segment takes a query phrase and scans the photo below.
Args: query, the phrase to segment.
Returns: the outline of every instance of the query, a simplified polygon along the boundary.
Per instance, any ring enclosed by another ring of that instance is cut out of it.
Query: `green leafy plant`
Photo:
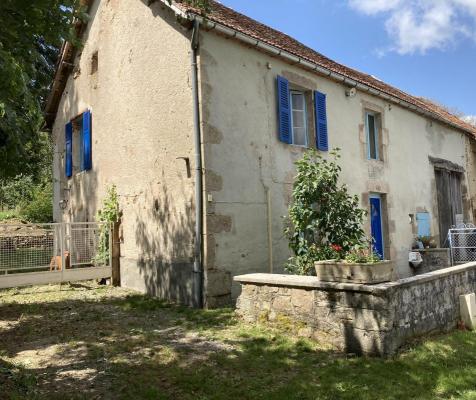
[[[286,265],[286,270],[295,274],[307,275],[313,271],[313,265],[314,261],[345,258],[345,254],[356,246],[361,246],[365,244],[365,235],[362,226],[366,211],[359,207],[359,197],[350,195],[346,185],[339,184],[339,177],[341,169],[337,162],[340,157],[338,149],[334,149],[330,154],[330,160],[323,159],[315,150],[311,150],[304,154],[303,158],[296,162],[297,171],[292,194],[292,203],[289,209],[289,226],[284,230],[289,240],[289,245],[294,254],[288,261]]]
[[[96,252],[96,256],[93,261],[97,265],[106,265],[109,263],[110,245],[109,247],[112,224],[118,221],[120,217],[119,204],[116,185],[112,185],[107,191],[106,197],[103,199],[102,208],[96,213],[96,220],[100,223],[98,247]]]
[[[77,0],[1,0],[0,5],[0,14],[1,18],[0,31],[0,87],[0,178],[10,178],[22,174],[34,174],[42,159],[41,149],[42,145],[43,110],[51,85],[60,48],[64,40],[77,41],[73,23],[73,18],[82,18],[84,13]]]
[[[53,221],[53,195],[52,184],[49,182],[44,185],[40,184],[33,187],[33,189],[30,200],[25,200],[21,201],[19,209],[19,215],[26,220],[30,222],[41,223],[48,223]]]
[[[378,255],[373,251],[371,242],[367,246],[359,245],[355,246],[346,253],[345,258],[346,263],[377,263],[381,261]]]

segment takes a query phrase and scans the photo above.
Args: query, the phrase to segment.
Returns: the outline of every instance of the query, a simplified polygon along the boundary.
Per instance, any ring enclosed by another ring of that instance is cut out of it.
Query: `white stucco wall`
[[[462,134],[397,106],[360,92],[353,98],[346,97],[344,86],[210,32],[202,32],[200,54],[201,106],[205,187],[205,285],[208,307],[228,302],[232,275],[269,270],[268,215],[271,219],[273,271],[279,273],[290,254],[283,228],[295,172],[294,163],[306,149],[279,143],[277,132],[276,75],[286,76],[292,84],[326,93],[330,147],[342,148],[343,182],[347,183],[351,192],[360,195],[364,207],[368,207],[368,192],[378,192],[386,194],[388,217],[387,255],[398,262],[400,277],[411,274],[406,259],[416,228],[409,223],[409,215],[424,210],[432,214],[432,234],[438,235],[437,208],[433,167],[428,160],[428,155],[445,159],[467,168],[471,177],[464,182],[471,191],[464,200],[468,208],[475,188],[474,154],[468,139]],[[55,141],[55,190],[54,211],[56,220],[92,221],[108,186],[117,185],[123,215],[121,257],[122,284],[163,297],[186,302],[191,293],[191,274],[194,228],[194,162],[190,51],[190,30],[178,24],[172,12],[157,2],[148,7],[145,1],[129,0],[94,1],[82,53],[75,62],[75,70],[68,81],[53,129]],[[93,169],[67,180],[64,175],[64,125],[87,109],[93,113]],[[384,162],[368,161],[365,156],[364,111],[366,106],[381,111],[383,118]],[[99,71],[90,75],[91,58],[98,51]],[[183,157],[190,159],[191,172],[189,177]],[[67,209],[60,210],[59,200],[68,200]],[[237,296],[239,288],[233,285],[233,297]],[[266,194],[269,189],[270,209]]]
[[[204,123],[205,163],[207,182],[206,191],[211,194],[213,200],[208,202],[207,216],[214,222],[208,232],[208,268],[229,272],[233,275],[269,270],[268,261],[267,214],[266,187],[271,190],[272,231],[274,271],[281,271],[289,253],[283,231],[283,217],[287,212],[295,169],[293,163],[302,156],[305,149],[281,143],[278,139],[276,87],[276,76],[283,75],[291,82],[312,90],[318,90],[326,94],[330,148],[341,147],[342,181],[348,185],[350,192],[362,197],[362,207],[368,207],[368,192],[386,193],[388,216],[387,256],[397,261],[399,275],[403,277],[412,274],[408,264],[408,253],[414,237],[414,227],[409,222],[409,215],[424,210],[430,212],[432,234],[438,235],[438,227],[434,169],[427,156],[443,158],[466,168],[466,138],[464,134],[373,96],[360,92],[354,97],[346,97],[344,86],[245,46],[236,41],[219,36],[212,32],[204,32],[201,44],[201,76]],[[365,153],[364,111],[368,106],[383,113],[384,162],[366,160]],[[234,297],[240,288],[233,286]]]
[[[168,297],[169,293],[161,292],[160,282],[175,288],[180,295],[172,295],[173,300],[189,294],[194,231],[194,176],[188,177],[185,161],[178,157],[189,157],[193,172],[193,131],[189,52],[190,47],[189,30],[177,24],[175,15],[158,2],[148,6],[144,2],[135,0],[95,1],[92,6],[90,23],[84,36],[84,48],[75,62],[75,71],[70,77],[61,101],[53,130],[55,141],[55,160],[54,165],[55,187],[54,212],[56,221],[67,220],[84,221],[93,219],[108,186],[117,185],[123,215],[121,257],[122,283],[126,286]],[[89,108],[92,112],[92,147],[93,169],[67,180],[64,173],[64,127],[67,122]],[[96,74],[90,75],[91,58],[98,51],[99,68]],[[58,206],[61,199],[70,201],[64,213]]]

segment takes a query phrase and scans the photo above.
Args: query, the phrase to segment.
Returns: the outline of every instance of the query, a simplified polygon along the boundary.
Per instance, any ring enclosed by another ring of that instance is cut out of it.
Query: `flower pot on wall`
[[[315,262],[315,266],[317,278],[322,281],[365,284],[373,284],[391,281],[393,279],[395,272],[395,265],[393,261],[383,261],[375,263],[349,263],[342,261],[331,260],[329,261],[321,261]]]

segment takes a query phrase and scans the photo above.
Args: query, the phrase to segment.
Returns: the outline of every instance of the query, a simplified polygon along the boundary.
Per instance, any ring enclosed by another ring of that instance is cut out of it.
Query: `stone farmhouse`
[[[65,42],[45,114],[55,142],[54,175],[54,213],[56,221],[92,221],[108,187],[116,185],[121,202],[121,284],[164,298],[196,306],[215,307],[230,303],[239,295],[240,285],[232,283],[232,276],[253,272],[281,272],[290,252],[283,231],[295,173],[294,163],[309,148],[315,148],[326,158],[332,148],[340,148],[344,182],[370,212],[366,227],[382,257],[397,261],[399,278],[413,275],[407,256],[415,237],[432,235],[444,247],[449,226],[474,220],[476,129],[435,104],[406,93],[371,76],[339,64],[286,35],[213,1],[206,15],[185,4],[163,0],[83,0],[89,8],[90,20],[75,23],[85,45],[78,50]]]

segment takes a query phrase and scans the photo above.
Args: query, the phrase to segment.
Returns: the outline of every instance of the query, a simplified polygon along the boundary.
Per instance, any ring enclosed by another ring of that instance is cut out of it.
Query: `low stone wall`
[[[470,263],[408,278],[393,282],[375,285],[365,285],[317,281],[316,277],[267,274],[253,274],[238,276],[234,279],[242,284],[242,292],[237,301],[237,314],[247,321],[278,323],[285,321],[295,327],[298,335],[310,337],[349,353],[376,355],[391,355],[410,338],[434,332],[443,332],[455,328],[459,319],[459,295],[476,292],[476,263]]]
[[[414,274],[417,275],[426,273],[450,267],[451,263],[450,250],[447,248],[435,248],[433,249],[428,249],[414,250],[421,254],[423,260],[422,264],[416,267],[412,267]]]

